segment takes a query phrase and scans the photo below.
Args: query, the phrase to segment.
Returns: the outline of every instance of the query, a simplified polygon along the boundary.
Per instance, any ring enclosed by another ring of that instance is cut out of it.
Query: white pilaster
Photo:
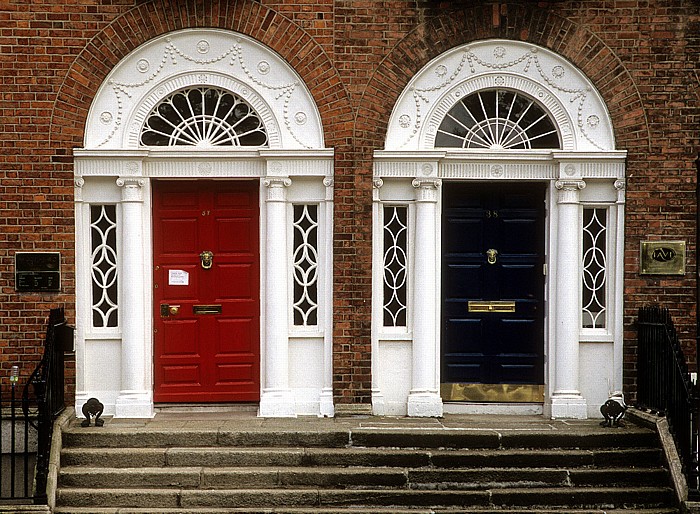
[[[419,417],[442,417],[443,409],[437,378],[438,346],[436,297],[437,289],[437,246],[436,222],[438,193],[441,183],[437,178],[413,180],[413,185],[416,189],[416,209],[415,248],[413,320],[414,332],[412,362],[412,386],[408,399],[408,415]]]
[[[374,415],[382,416],[386,414],[386,402],[379,383],[380,363],[379,326],[383,317],[382,313],[383,309],[382,300],[373,296],[372,308],[371,363],[372,411]],[[373,252],[372,273],[373,291],[383,291],[383,231],[375,225],[373,232]],[[381,219],[382,207],[380,201],[380,189],[384,183],[381,178],[373,178],[373,220]]]
[[[581,280],[579,271],[581,256],[580,246],[581,232],[579,216],[579,191],[585,187],[585,181],[577,179],[558,180],[554,185],[559,192],[558,201],[557,257],[556,265],[557,273],[555,339],[555,368],[554,373],[555,387],[551,400],[551,418],[564,418],[585,419],[587,415],[586,402],[579,390],[579,357],[580,307],[580,284]]]
[[[265,366],[264,381],[258,415],[262,417],[296,417],[294,397],[289,386],[288,294],[287,221],[286,188],[292,184],[288,177],[269,177],[263,180],[263,184],[266,188],[266,224],[265,253],[266,257],[265,304]]]
[[[75,412],[80,414],[82,406],[88,399],[86,383],[85,333],[89,318],[89,305],[86,299],[90,297],[90,265],[88,259],[89,249],[84,246],[86,229],[85,224],[89,225],[89,206],[83,200],[83,188],[86,181],[81,177],[75,177],[74,183],[75,221],[76,251],[75,259],[76,271],[75,275],[76,289],[75,364],[76,381],[75,406]]]
[[[334,407],[332,376],[333,372],[333,302],[332,298],[333,270],[333,213],[334,181],[333,177],[326,177],[323,182],[325,189],[325,230],[326,234],[324,239],[327,245],[323,258],[324,278],[324,286],[331,291],[324,303],[324,320],[323,387],[320,394],[319,405],[319,415],[325,417],[334,417],[335,412]]]
[[[617,224],[616,231],[616,240],[615,247],[616,251],[615,260],[615,288],[616,294],[613,295],[615,304],[613,327],[614,331],[614,374],[613,391],[623,391],[623,361],[624,357],[623,352],[624,330],[623,316],[624,308],[624,277],[625,205],[626,182],[624,178],[615,181],[614,186],[618,194],[616,205]]]
[[[115,181],[122,191],[121,206],[122,252],[120,275],[121,292],[119,305],[122,330],[121,363],[121,389],[116,401],[115,412],[116,417],[135,418],[149,418],[154,416],[152,396],[150,385],[145,383],[145,377],[150,376],[147,368],[145,322],[146,309],[144,285],[143,212],[144,207],[143,198],[144,179],[124,177]]]

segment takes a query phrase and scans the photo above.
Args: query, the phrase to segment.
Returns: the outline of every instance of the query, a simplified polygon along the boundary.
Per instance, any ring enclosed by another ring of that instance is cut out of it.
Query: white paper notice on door
[[[189,273],[183,270],[171,269],[173,270],[169,270],[168,277],[168,285],[173,286],[189,286]]]

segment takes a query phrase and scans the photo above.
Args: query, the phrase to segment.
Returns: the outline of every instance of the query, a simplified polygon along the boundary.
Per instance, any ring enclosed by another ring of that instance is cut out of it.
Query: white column
[[[585,419],[587,415],[586,402],[579,390],[579,337],[581,321],[581,302],[580,298],[581,284],[580,270],[581,252],[580,248],[581,234],[579,207],[579,191],[585,187],[584,180],[558,180],[555,185],[559,192],[558,204],[557,252],[556,261],[557,278],[555,313],[555,367],[554,371],[555,387],[551,400],[551,418],[566,418]]]
[[[412,380],[412,387],[408,399],[408,415],[419,417],[442,417],[443,409],[437,378],[438,344],[439,338],[437,331],[437,257],[437,204],[440,179],[413,180],[413,185],[416,189],[416,219],[414,252],[415,252],[414,278]]]
[[[146,351],[145,316],[147,311],[145,303],[144,278],[145,274],[143,239],[143,189],[146,181],[141,178],[119,178],[116,182],[122,192],[121,212],[122,248],[120,275],[121,292],[119,309],[122,332],[121,361],[121,389],[116,401],[115,412],[116,417],[139,418],[151,418],[154,414],[150,384],[146,384],[146,377],[150,375],[147,366]]]
[[[264,380],[258,415],[262,417],[295,417],[295,402],[289,385],[288,310],[288,268],[286,188],[291,185],[291,179],[284,177],[271,177],[263,180],[266,191],[266,222],[265,253],[266,257],[265,270],[265,358],[264,363],[265,367]]]
[[[323,257],[323,273],[324,277],[322,293],[324,329],[324,354],[323,386],[320,396],[319,415],[325,417],[333,417],[335,413],[334,407],[332,375],[333,371],[333,297],[332,293],[333,287],[333,209],[334,181],[333,177],[326,177],[323,182],[326,194],[324,219],[325,235],[323,239],[326,250]]]

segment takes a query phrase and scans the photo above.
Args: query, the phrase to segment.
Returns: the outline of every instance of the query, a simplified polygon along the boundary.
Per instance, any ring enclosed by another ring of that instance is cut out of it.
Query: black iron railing
[[[0,446],[1,450],[0,471],[0,500],[13,502],[32,499],[32,486],[36,456],[36,429],[30,425],[22,414],[22,408],[18,391],[19,375],[19,366],[12,366],[10,378],[10,390],[3,393],[0,389]]]
[[[638,384],[637,403],[638,407],[666,416],[682,463],[691,498],[695,499],[700,497],[700,475],[698,469],[698,436],[700,432],[700,413],[697,388],[692,382],[681,346],[671,317],[667,309],[656,307],[647,307],[639,310],[638,325]]]
[[[2,410],[2,429],[0,433],[0,446],[2,450],[2,465],[0,469],[0,500],[4,503],[22,502],[40,504],[47,504],[47,483],[53,426],[55,420],[65,407],[64,396],[64,361],[63,354],[66,344],[72,343],[72,328],[67,327],[63,307],[50,310],[42,359],[24,385],[20,400],[19,395],[19,367],[12,367],[9,394],[0,397],[0,406]]]

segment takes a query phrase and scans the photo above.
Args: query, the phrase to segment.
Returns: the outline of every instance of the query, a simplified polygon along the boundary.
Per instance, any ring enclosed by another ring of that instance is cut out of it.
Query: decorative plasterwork
[[[609,116],[603,100],[590,81],[575,67],[560,56],[544,48],[523,42],[504,40],[487,40],[472,43],[455,48],[437,57],[416,74],[399,98],[390,119],[385,149],[390,150],[425,150],[434,148],[436,132],[446,113],[462,98],[476,91],[495,88],[519,91],[539,102],[551,115],[558,128],[563,150],[574,151],[601,151],[615,149],[614,138]]]
[[[139,136],[145,117],[162,98],[181,88],[199,85],[222,87],[236,93],[253,106],[262,119],[270,139],[270,148],[323,148],[323,132],[318,111],[311,95],[301,79],[288,63],[270,49],[249,37],[229,31],[214,29],[186,29],[161,36],[142,45],[117,64],[100,88],[90,109],[85,135],[85,148],[95,149],[138,148]]]

